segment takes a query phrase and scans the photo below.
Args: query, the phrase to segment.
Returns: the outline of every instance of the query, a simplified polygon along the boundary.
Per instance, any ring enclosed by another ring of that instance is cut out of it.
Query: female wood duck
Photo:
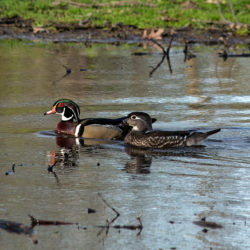
[[[55,132],[59,134],[63,134],[70,135],[77,137],[91,138],[104,139],[122,139],[127,134],[130,129],[130,127],[122,122],[127,117],[116,118],[118,119],[96,118],[90,118],[80,119],[80,108],[76,103],[71,100],[67,99],[61,99],[54,102],[52,110],[44,113],[44,115],[57,114],[61,115],[61,121],[57,125]],[[153,117],[152,122],[157,121]]]
[[[180,147],[197,145],[201,143],[205,139],[209,136],[216,133],[220,131],[220,129],[217,129],[203,133],[203,132],[179,131],[152,131],[152,127],[151,118],[147,113],[141,112],[134,112],[130,113],[125,121],[128,125],[132,127],[132,129],[125,137],[124,141],[128,144],[139,147],[146,148],[157,148],[157,149],[173,147]]]

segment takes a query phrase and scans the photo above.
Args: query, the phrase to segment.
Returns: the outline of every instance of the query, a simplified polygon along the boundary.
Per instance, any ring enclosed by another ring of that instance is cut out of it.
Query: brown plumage
[[[178,147],[198,145],[205,139],[209,136],[220,131],[220,129],[216,129],[205,133],[201,132],[183,131],[152,131],[152,127],[151,118],[147,113],[141,112],[134,112],[129,114],[126,121],[132,128],[131,132],[128,133],[124,140],[128,144],[139,147],[148,148],[157,148],[162,149],[160,148]]]

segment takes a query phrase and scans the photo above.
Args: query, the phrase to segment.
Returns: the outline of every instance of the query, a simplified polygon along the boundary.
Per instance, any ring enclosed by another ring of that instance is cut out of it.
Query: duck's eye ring
[[[58,113],[62,113],[64,108],[64,104],[63,103],[59,103],[56,107],[56,112]]]
[[[132,115],[131,118],[133,120],[134,120],[138,117],[136,115]]]

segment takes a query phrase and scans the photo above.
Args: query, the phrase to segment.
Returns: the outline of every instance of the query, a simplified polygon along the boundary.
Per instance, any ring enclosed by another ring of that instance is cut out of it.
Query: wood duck
[[[123,128],[120,128],[119,125],[126,117],[116,118],[118,119],[94,118],[90,118],[80,119],[80,109],[78,105],[74,101],[67,99],[58,99],[53,105],[52,110],[45,112],[44,115],[58,114],[61,115],[61,121],[57,125],[55,132],[59,134],[63,134],[70,135],[77,137],[93,138],[104,139],[120,139],[123,134]],[[123,125],[124,129],[127,127]]]
[[[122,121],[127,117],[121,117],[116,119],[98,118],[90,118],[80,119],[80,109],[78,105],[74,101],[67,99],[61,99],[54,102],[52,110],[45,112],[44,115],[57,114],[61,115],[61,121],[57,125],[55,132],[61,134],[70,135],[76,137],[92,138],[101,139],[122,139],[127,134],[130,129],[131,128]],[[152,123],[157,120],[153,118]]]
[[[124,141],[128,144],[139,147],[144,148],[155,148],[159,149],[173,147],[180,147],[197,145],[201,143],[205,139],[209,136],[216,133],[220,131],[220,129],[217,129],[203,133],[204,132],[182,131],[152,131],[152,127],[151,118],[147,113],[141,112],[134,112],[130,113],[125,121],[128,125],[132,127],[132,129],[125,137]]]

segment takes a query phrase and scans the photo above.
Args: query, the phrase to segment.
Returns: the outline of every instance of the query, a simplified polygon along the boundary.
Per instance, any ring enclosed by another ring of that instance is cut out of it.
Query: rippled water
[[[85,230],[74,225],[56,226],[35,226],[34,235],[38,241],[37,249],[187,249],[246,249],[250,247],[250,209],[249,183],[250,179],[249,157],[250,141],[250,113],[249,58],[232,58],[225,61],[217,57],[218,47],[193,46],[196,58],[184,63],[183,47],[174,46],[170,56],[173,73],[169,73],[168,65],[166,61],[149,78],[149,72],[161,61],[161,56],[157,50],[148,49],[150,54],[142,56],[134,56],[134,52],[142,51],[141,47],[134,45],[117,47],[109,45],[94,45],[90,48],[77,44],[41,44],[10,42],[1,41],[0,46],[0,139],[0,183],[1,189],[0,218],[29,225],[30,221],[28,213],[39,219],[75,222],[89,229]],[[49,110],[54,101],[63,97],[73,99],[81,106],[81,117],[121,117],[132,111],[145,111],[159,120],[153,126],[158,129],[174,130],[223,128],[221,132],[212,136],[202,144],[206,147],[198,147],[183,149],[173,149],[162,152],[132,150],[121,142],[110,143],[91,140],[80,142],[59,138],[48,132],[54,129],[59,119],[57,115],[44,117],[43,112]],[[27,235],[19,235],[0,230],[1,248],[6,249],[34,249],[34,244]],[[106,201],[119,212],[120,216],[112,225],[138,225],[137,216],[141,215],[143,232],[121,229],[100,230],[96,225],[105,225],[105,217],[111,221],[116,214],[107,207],[97,193],[100,192]],[[223,227],[217,229],[206,227],[208,231],[192,222],[204,218]],[[65,71],[63,64],[71,69],[71,74],[64,77]],[[48,171],[48,166],[56,162],[54,173]],[[96,209],[96,213],[88,215],[88,208]],[[16,164],[14,174],[11,171],[12,162]]]

